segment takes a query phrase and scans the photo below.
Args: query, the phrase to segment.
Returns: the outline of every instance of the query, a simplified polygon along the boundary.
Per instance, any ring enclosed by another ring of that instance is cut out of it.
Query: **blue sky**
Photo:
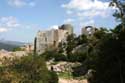
[[[71,23],[74,27],[75,33],[79,34],[81,32],[81,28],[84,26],[89,25],[100,27],[101,26],[109,28],[113,28],[114,27],[116,23],[113,17],[112,16],[113,9],[108,7],[109,2],[102,1],[98,0],[0,0],[0,39],[10,40],[17,41],[28,42],[32,42],[38,30],[46,30],[59,25],[66,23]]]

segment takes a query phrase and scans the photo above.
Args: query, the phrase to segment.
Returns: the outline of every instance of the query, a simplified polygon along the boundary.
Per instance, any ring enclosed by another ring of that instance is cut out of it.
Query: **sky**
[[[117,23],[115,19],[112,15],[114,11],[114,9],[109,7],[109,2],[108,2],[104,0],[0,0],[0,39],[15,41],[26,42],[33,42],[34,38],[36,35],[37,31],[42,30],[47,30],[52,28],[56,28],[56,27],[61,25],[65,23],[69,23],[73,25],[74,29],[74,31],[76,34],[80,34],[82,26],[83,27],[89,25],[99,27],[105,27],[109,29],[114,27]]]

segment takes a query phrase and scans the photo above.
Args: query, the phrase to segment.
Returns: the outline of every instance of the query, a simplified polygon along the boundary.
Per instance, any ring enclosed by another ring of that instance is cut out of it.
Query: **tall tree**
[[[110,4],[110,6],[113,6],[117,8],[116,11],[113,16],[114,16],[122,22],[122,30],[125,30],[125,1],[123,0],[112,0]]]

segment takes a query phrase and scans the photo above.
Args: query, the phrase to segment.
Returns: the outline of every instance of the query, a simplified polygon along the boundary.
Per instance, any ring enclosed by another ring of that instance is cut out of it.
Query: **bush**
[[[23,51],[25,50],[19,47],[17,47],[13,49],[14,53],[16,51]]]
[[[63,54],[59,54],[59,53],[54,56],[55,61],[66,61],[67,59],[67,57]]]
[[[48,61],[52,59],[53,59],[56,54],[56,52],[54,51],[47,51],[40,55],[40,56],[45,58],[46,61]]]
[[[71,62],[81,62],[85,61],[85,60],[87,57],[86,53],[75,53],[73,54],[67,55],[68,61]]]
[[[49,73],[50,77],[48,81],[50,82],[48,83],[58,83],[58,74],[57,76],[56,72],[52,71],[49,71]]]
[[[58,77],[57,76],[53,77],[55,73],[51,74],[53,73],[49,73],[51,72],[49,71],[48,70],[45,63],[44,59],[39,56],[34,56],[31,55],[23,57],[20,59],[14,59],[10,62],[11,61],[7,61],[11,63],[6,64],[8,65],[3,65],[0,69],[0,83],[58,83],[58,79],[57,81]],[[56,80],[53,82],[51,82],[51,79]]]
[[[83,76],[87,73],[87,69],[83,67],[83,65],[75,67],[72,67],[73,72],[72,70],[72,74],[74,77],[78,77]]]
[[[66,57],[67,58],[64,54],[58,53],[54,51],[47,51],[40,55],[40,56],[45,58],[46,61],[53,59],[56,61],[66,61]]]

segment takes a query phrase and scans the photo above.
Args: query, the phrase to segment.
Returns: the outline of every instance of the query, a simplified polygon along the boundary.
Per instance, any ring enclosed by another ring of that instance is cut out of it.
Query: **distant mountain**
[[[26,44],[26,43],[19,42],[15,41],[12,41],[0,40],[0,49],[4,49],[10,51],[12,51],[14,48],[22,46]]]

